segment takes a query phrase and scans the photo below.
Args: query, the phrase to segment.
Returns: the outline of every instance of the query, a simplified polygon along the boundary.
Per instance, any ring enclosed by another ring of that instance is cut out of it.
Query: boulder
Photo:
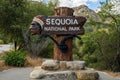
[[[73,61],[67,61],[66,64],[68,70],[74,70],[74,66]]]
[[[47,79],[54,80],[77,80],[77,76],[76,76],[75,72],[69,71],[58,71],[56,72],[51,72],[47,73],[45,77],[42,79],[49,80]]]
[[[47,72],[47,71],[44,70],[39,67],[38,69],[38,67],[34,69],[30,74],[30,78],[36,79],[40,79],[40,78],[44,77]]]
[[[96,71],[92,70],[81,70],[76,72],[77,78],[79,80],[98,80],[99,76],[99,75]]]
[[[85,68],[85,61],[63,61],[51,60],[47,60],[43,62],[41,66],[42,69],[51,71],[60,70],[84,70]]]
[[[60,68],[59,61],[55,60],[47,60],[43,62],[41,66],[42,69],[52,71],[61,69]]]
[[[75,70],[84,70],[85,68],[85,61],[73,61],[74,69]]]
[[[95,80],[97,79],[99,75],[96,74],[98,73],[92,72],[87,71],[89,70],[85,70],[85,61],[63,61],[51,60],[47,60],[43,62],[41,66],[35,67],[34,69],[30,74],[30,78],[38,79],[43,80]]]
[[[67,68],[66,61],[60,61],[60,70],[66,70]]]
[[[67,70],[84,70],[85,68],[85,61],[68,61],[67,63],[66,61]]]
[[[71,71],[48,71],[44,70],[39,67],[38,67],[34,68],[34,69],[30,74],[30,78],[34,79],[47,80],[77,80],[77,76],[76,76],[75,72]]]

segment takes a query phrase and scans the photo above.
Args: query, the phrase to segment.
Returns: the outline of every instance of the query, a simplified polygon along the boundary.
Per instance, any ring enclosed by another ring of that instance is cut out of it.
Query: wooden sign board
[[[86,21],[86,18],[77,16],[38,16],[34,17],[33,21],[37,22],[40,24],[42,31],[41,29],[41,34],[84,34],[84,30],[83,26]]]

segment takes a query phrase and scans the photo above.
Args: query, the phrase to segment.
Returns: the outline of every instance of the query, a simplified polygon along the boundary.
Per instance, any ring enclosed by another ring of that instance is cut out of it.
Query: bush
[[[0,44],[3,44],[4,43],[3,40],[0,40]]]
[[[5,58],[4,57],[5,61],[5,64],[11,66],[15,66],[20,67],[24,66],[26,60],[26,56],[25,52],[21,51],[10,51],[12,52],[7,52]]]

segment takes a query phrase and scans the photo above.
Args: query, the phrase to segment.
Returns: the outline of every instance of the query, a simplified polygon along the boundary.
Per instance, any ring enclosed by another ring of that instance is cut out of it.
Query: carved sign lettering
[[[39,33],[42,34],[47,34],[45,33],[50,34],[83,34],[84,33],[84,29],[83,26],[86,21],[86,18],[77,16],[78,17],[74,16],[36,16],[36,18],[35,16],[32,22],[32,23],[36,23],[39,27],[41,32]]]

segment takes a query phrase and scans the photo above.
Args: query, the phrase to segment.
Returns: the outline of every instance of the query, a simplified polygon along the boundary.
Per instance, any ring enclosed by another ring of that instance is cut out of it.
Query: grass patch
[[[32,58],[28,56],[27,55],[26,60],[27,58],[25,66],[30,67],[41,66],[41,65],[44,60],[41,58]]]

